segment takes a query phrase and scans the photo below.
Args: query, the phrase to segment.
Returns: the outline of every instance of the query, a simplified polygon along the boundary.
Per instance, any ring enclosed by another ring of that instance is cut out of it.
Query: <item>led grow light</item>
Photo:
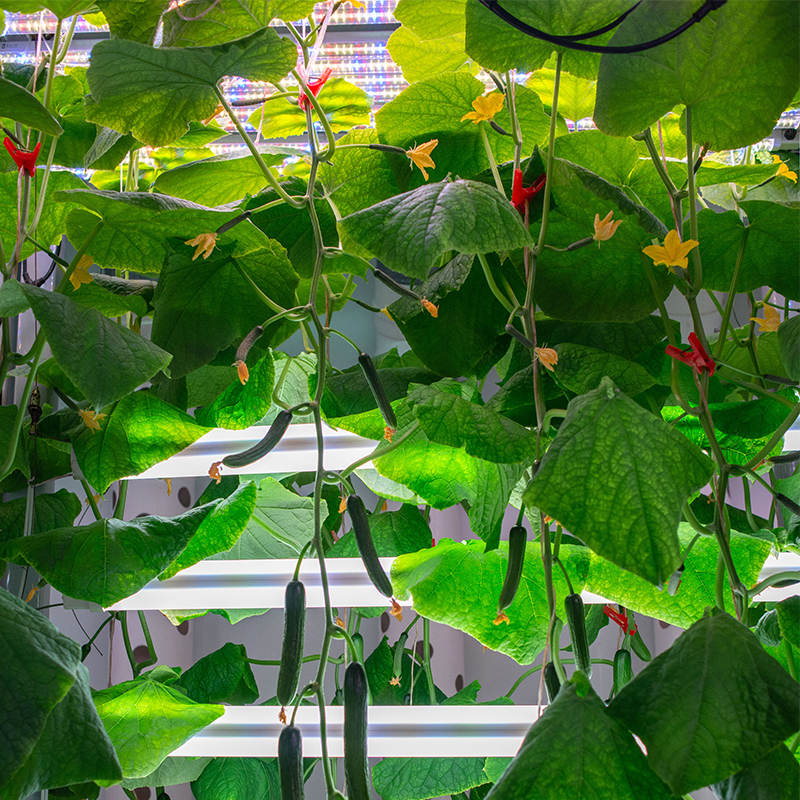
[[[425,714],[426,706],[369,706],[368,711],[368,748],[370,757],[501,757],[515,755],[531,724],[538,718],[539,706],[440,706],[435,706],[435,714]],[[284,725],[279,721],[277,706],[228,706],[223,715],[178,748],[170,755],[186,757],[276,757],[278,736]],[[303,737],[303,756],[320,758],[319,715],[316,707],[300,706],[295,720]],[[343,757],[343,712],[342,706],[328,706],[326,710],[327,745],[330,757]]]

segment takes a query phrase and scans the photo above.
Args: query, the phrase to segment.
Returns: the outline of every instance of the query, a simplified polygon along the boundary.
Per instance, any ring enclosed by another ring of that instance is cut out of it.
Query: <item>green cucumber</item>
[[[357,546],[368,575],[376,589],[387,598],[391,598],[393,593],[391,582],[380,563],[371,534],[366,510],[362,500],[356,495],[352,494],[347,497],[347,507],[352,523]]]
[[[544,681],[549,701],[552,703],[555,699],[560,689],[560,681],[555,666],[552,661],[548,661],[544,668]]]
[[[644,642],[637,628],[636,632],[631,637],[631,647],[633,651],[642,661],[649,662],[652,657],[650,652],[647,646]]]
[[[564,605],[571,638],[576,667],[584,672],[587,676],[591,676],[591,664],[588,640],[586,631],[583,602],[579,594],[573,593],[565,598]]]
[[[508,558],[504,582],[500,594],[498,602],[498,613],[502,611],[512,603],[518,588],[522,572],[524,561],[527,538],[527,533],[523,525],[514,525],[509,532],[508,543]]]
[[[624,686],[632,680],[633,676],[630,651],[626,649],[619,649],[615,654],[613,661],[613,693],[616,697]]]
[[[305,616],[305,590],[303,585],[300,581],[292,580],[286,585],[285,600],[284,633],[277,688],[277,698],[281,706],[287,706],[293,699],[297,690],[302,663]]]
[[[379,409],[384,418],[386,425],[394,430],[397,430],[397,421],[393,410],[381,382],[376,369],[372,360],[368,354],[361,352],[358,357],[359,363]]]
[[[370,785],[367,755],[367,701],[368,685],[365,671],[360,662],[352,662],[345,671],[344,680],[344,766],[348,800],[370,800]]]
[[[236,468],[248,465],[261,458],[273,449],[281,440],[292,420],[292,412],[288,410],[282,410],[276,417],[262,440],[248,449],[239,453],[230,455],[222,459],[222,465]]]
[[[299,729],[292,725],[287,725],[282,729],[278,742],[278,760],[282,800],[303,800],[304,792],[302,746],[302,738]]]
[[[364,662],[364,644],[362,635],[357,632],[351,635],[352,645],[350,649],[350,657],[352,661],[357,661]]]
[[[402,668],[403,658],[405,651],[405,647],[408,636],[407,632],[403,632],[400,636],[395,646],[393,661],[393,673],[392,678],[399,682],[402,676]]]

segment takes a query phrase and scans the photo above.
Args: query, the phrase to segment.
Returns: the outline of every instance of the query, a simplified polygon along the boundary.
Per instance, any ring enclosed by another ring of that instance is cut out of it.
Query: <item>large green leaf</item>
[[[530,238],[513,206],[493,187],[481,183],[459,179],[426,185],[345,217],[340,223],[342,233],[379,258],[389,267],[409,276],[425,278],[442,255],[452,250],[467,254],[484,253],[518,248],[530,243]]]
[[[559,81],[558,113],[575,122],[593,115],[597,80],[572,75],[562,69]],[[526,81],[526,85],[536,92],[544,104],[550,105],[552,101],[556,74],[552,57],[545,65],[534,71]]]
[[[244,645],[227,642],[222,647],[198,660],[195,664],[181,675],[180,685],[191,699],[201,703],[220,703],[225,702],[236,705],[250,705],[258,699],[259,693]]]
[[[598,554],[653,583],[665,582],[679,564],[680,554],[677,530],[682,504],[692,492],[704,485],[711,475],[712,462],[684,437],[621,393],[608,378],[604,378],[597,389],[574,399],[569,404],[566,417],[525,495],[526,502],[557,519],[574,535],[581,539]]]
[[[442,795],[454,795],[486,783],[487,779],[484,769],[485,758],[385,758],[374,765],[372,772],[373,786],[383,800],[421,800]]]
[[[463,447],[468,454],[491,462],[506,463],[529,461],[535,450],[535,436],[531,431],[490,409],[462,397],[460,391],[461,383],[443,381],[432,385],[416,387],[409,394],[407,399],[422,429],[430,440],[455,448]]]
[[[541,67],[555,49],[563,52],[563,68],[570,73],[587,78],[595,79],[598,59],[596,55],[558,47],[518,31],[486,9],[479,0],[468,0],[466,19],[466,45],[468,54],[485,68],[501,71],[512,69],[528,71]],[[626,0],[562,0],[556,3],[532,3],[527,0],[504,0],[502,7],[524,22],[548,33],[559,35],[575,35],[603,27],[614,20],[631,6]],[[591,38],[591,43],[602,44],[608,42],[609,34]]]
[[[456,542],[444,538],[435,547],[397,557],[392,566],[391,577],[396,595],[402,599],[412,595],[415,610],[425,617],[466,632],[491,649],[507,654],[522,664],[531,663],[544,647],[549,619],[544,578],[541,567],[539,545],[533,542],[528,542],[519,589],[513,602],[506,610],[510,624],[495,625],[497,603],[507,566],[507,548],[504,543],[497,549],[485,553],[484,543],[477,541]],[[560,557],[577,592],[582,588],[588,569],[588,553],[584,548],[562,544]],[[569,591],[562,575],[556,571],[553,576],[557,595],[563,596]]]
[[[434,373],[455,377],[474,374],[498,345],[508,314],[489,290],[480,265],[472,256],[458,255],[427,280],[415,287],[416,292],[438,306],[438,316],[434,318],[415,300],[403,296],[390,305],[389,312],[416,356]]]
[[[706,287],[720,291],[729,291],[740,248],[745,244],[735,291],[741,292],[767,286],[790,298],[800,299],[800,275],[795,267],[800,259],[800,210],[765,201],[751,200],[740,204],[747,216],[746,226],[736,211],[716,212],[702,209],[698,216],[700,252],[703,263],[703,279]]]
[[[567,800],[670,800],[670,793],[648,765],[642,752],[628,732],[607,713],[605,706],[581,674],[560,690],[555,700],[528,732],[518,753],[488,795],[486,800]]]
[[[191,417],[148,392],[136,392],[120,400],[110,412],[108,418],[99,422],[101,429],[97,431],[85,429],[73,440],[75,455],[83,474],[94,488],[104,493],[115,480],[137,474],[179,452],[209,431],[195,423]]]
[[[175,241],[176,249],[167,257],[154,298],[153,340],[174,355],[170,372],[174,379],[209,362],[218,352],[242,339],[257,325],[263,322],[273,312],[254,290],[253,283],[274,301],[285,306],[293,305],[297,279],[281,245],[259,233],[260,240],[246,251],[238,250],[235,245],[219,245],[208,259],[193,261],[190,249]],[[220,314],[220,301],[224,297],[224,313]]]
[[[796,647],[800,647],[800,596],[796,595],[783,600],[777,607],[777,617],[781,632],[784,638]]]
[[[49,10],[59,18],[63,19],[90,9],[96,4],[90,0],[3,0],[1,7],[9,11],[30,15],[45,9]]]
[[[200,424],[210,427],[221,427],[229,429],[245,429],[257,423],[269,411],[274,380],[274,364],[271,350],[250,368],[248,381],[243,385],[237,376],[213,402],[197,411],[194,416]]]
[[[778,330],[778,340],[782,363],[788,376],[795,381],[800,381],[800,316],[795,316],[782,322]]]
[[[49,135],[57,136],[62,133],[62,128],[58,121],[34,95],[18,84],[0,77],[0,115],[41,131]]]
[[[127,522],[115,518],[99,520],[84,526],[56,529],[16,541],[18,548],[27,561],[58,590],[70,597],[108,606],[134,593],[166,568],[183,549],[202,522],[219,501],[215,501],[173,518],[143,516]]]
[[[200,777],[191,783],[192,794],[196,800],[259,800],[271,800],[280,796],[280,787],[277,760],[250,758],[215,758],[206,768]]]
[[[426,0],[400,0],[394,11],[394,16],[403,26],[392,34],[387,43],[387,48],[392,59],[401,69],[406,80],[410,83],[423,80],[441,72],[456,70],[467,62],[465,50],[465,0],[440,0],[434,7]]]
[[[637,134],[679,103],[691,108],[694,142],[708,142],[715,151],[752,144],[769,135],[775,122],[791,100],[796,89],[800,55],[794,46],[800,33],[800,20],[779,0],[750,0],[726,3],[668,43],[635,54],[605,55],[601,58],[594,120],[600,129],[617,136]],[[652,40],[686,22],[698,8],[692,0],[648,0],[633,11],[616,30],[610,43],[618,46]],[[740,99],[733,114],[730,105],[731,92]]]
[[[169,5],[169,0],[96,0],[96,4],[107,20],[112,37],[148,44],[152,44],[162,14]]]
[[[82,509],[82,505],[77,496],[63,488],[53,493],[35,495],[33,502],[31,532],[35,534],[57,527],[70,526]],[[23,536],[27,500],[23,497],[0,504],[0,542]]]
[[[664,224],[648,210],[632,200],[624,191],[589,169],[559,158],[555,160],[551,180],[551,187],[557,207],[550,216],[548,243],[561,248],[592,235],[594,214],[604,216],[609,211],[622,223],[610,240],[569,252],[545,249],[537,263],[537,301],[548,315],[568,320],[617,322],[621,319],[632,322],[649,314],[657,305],[646,269],[652,269],[652,265],[645,265],[641,250],[654,237],[662,237],[667,233]],[[672,285],[665,271],[656,270],[655,276],[660,298],[666,297]]]
[[[65,286],[64,294],[82,306],[95,309],[104,316],[109,318],[120,317],[130,312],[139,317],[144,317],[148,311],[148,305],[142,294],[134,292],[113,291],[113,283],[107,288],[94,276],[90,283],[81,284],[77,290],[73,289],[70,283]],[[102,276],[112,280],[112,276]]]
[[[501,521],[510,495],[522,472],[522,465],[492,463],[470,456],[463,450],[431,442],[419,430],[405,440],[402,447],[374,460],[374,465],[380,474],[408,487],[426,503],[437,509],[463,504],[468,514],[472,530],[492,547],[499,539]],[[358,415],[332,420],[332,424],[378,441],[382,439],[385,422],[377,410]],[[415,419],[407,405],[401,401],[393,406],[399,422],[398,436]]]
[[[618,387],[627,394],[633,395],[645,390],[656,383],[655,379],[640,365],[609,352],[571,343],[563,343],[554,347],[558,354],[558,362],[554,372],[558,381],[572,391],[580,394],[594,389],[605,375],[611,378]]]
[[[315,4],[315,0],[237,0],[236,4],[217,4],[212,0],[191,0],[181,6],[180,16],[177,9],[172,9],[164,16],[164,45],[181,46],[209,45],[223,43],[265,27],[275,17],[290,21],[299,20],[311,14]]]
[[[258,484],[255,508],[244,532],[233,547],[216,557],[220,559],[255,559],[296,557],[313,535],[313,503],[311,498],[301,496],[283,487],[275,478],[267,477]],[[323,504],[323,518],[326,513]]]
[[[66,375],[95,407],[99,408],[124,396],[166,367],[170,361],[169,353],[133,331],[105,318],[97,311],[82,306],[64,295],[25,284],[23,290],[47,340],[54,357]]]
[[[155,680],[143,678],[117,685],[95,693],[94,700],[98,713],[118,755],[124,776],[134,778],[151,774],[170,753],[193,735],[223,714],[223,706],[196,703],[175,689]]]
[[[188,200],[208,206],[217,206],[254,195],[266,185],[266,179],[260,167],[251,155],[223,154],[181,165],[160,174],[152,186],[154,191]],[[260,151],[263,160],[270,166],[276,166],[284,160],[287,154],[283,149],[274,147],[266,148],[261,147]]]
[[[233,493],[221,500],[211,511],[199,526],[186,547],[170,565],[160,574],[160,579],[166,579],[197,562],[228,550],[235,544],[246,528],[255,508],[257,494],[256,485],[252,482],[247,482],[240,485]]]
[[[361,88],[341,78],[332,78],[324,84],[317,96],[334,133],[348,130],[356,126],[369,124],[372,107],[372,101],[369,95]],[[247,122],[269,139],[278,139],[305,134],[307,128],[305,111],[298,105],[281,99],[271,99],[252,113]]]
[[[700,537],[687,555],[678,591],[673,596],[637,576],[623,570],[593,553],[586,585],[590,591],[635,611],[686,629],[700,618],[706,608],[715,604],[716,571],[719,549],[716,540],[710,537]],[[770,552],[770,541],[740,534],[734,531],[731,535],[731,549],[738,574],[747,587],[752,587],[758,580],[761,568]],[[679,526],[679,538],[681,549],[685,548],[694,538],[694,532],[686,523]],[[734,609],[730,592],[725,592],[726,605],[732,613]]]
[[[719,800],[795,800],[800,794],[800,763],[785,745],[779,745],[762,758],[735,775],[715,785],[714,791]]]
[[[41,734],[27,761],[0,790],[5,799],[23,798],[38,790],[92,781],[105,786],[118,782],[121,775],[120,765],[113,747],[93,705],[88,671],[81,663],[76,666],[75,681],[63,700],[55,706],[47,719]]]
[[[0,587],[0,642],[2,646],[0,660],[3,676],[0,686],[0,701],[4,710],[0,720],[0,790],[11,780],[15,772],[23,766],[33,751],[45,728],[47,720],[52,711],[63,699],[75,683],[80,661],[80,648],[76,643],[58,631],[43,615]]]
[[[168,757],[151,774],[138,778],[123,779],[122,786],[127,789],[134,789],[142,787],[171,786],[196,780],[212,759],[208,757]]]
[[[649,763],[675,793],[682,794],[720,780],[757,761],[800,728],[800,705],[797,700],[800,687],[762,648],[755,636],[745,627],[726,614],[719,612],[694,623],[670,649],[653,660],[613,701],[609,711],[640,737],[647,749]]]
[[[136,42],[114,39],[99,42],[94,46],[87,76],[91,92],[86,119],[124,133],[130,132],[141,142],[154,146],[170,144],[187,131],[191,121],[206,119],[214,113],[218,103],[215,87],[223,76],[234,75],[252,80],[279,82],[296,64],[296,47],[289,39],[282,38],[271,28],[265,28],[235,41],[210,47],[184,48],[156,48]]]
[[[431,530],[417,507],[405,503],[399,510],[370,515],[370,533],[379,556],[396,556],[421,550],[431,545]],[[327,555],[332,558],[347,557],[360,557],[353,532],[349,531],[336,542]]]

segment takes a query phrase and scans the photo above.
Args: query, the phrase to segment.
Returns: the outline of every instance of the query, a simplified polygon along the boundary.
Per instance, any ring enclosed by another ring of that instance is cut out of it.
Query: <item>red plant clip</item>
[[[332,68],[326,68],[318,79],[314,81],[307,81],[308,88],[315,98],[332,73]],[[301,87],[298,97],[299,108],[306,109],[308,101],[305,91]]]
[[[539,176],[530,187],[523,187],[523,174],[521,169],[516,169],[514,173],[512,189],[512,204],[522,215],[524,212],[525,204],[542,190],[546,182],[546,175]]]
[[[17,148],[11,138],[6,136],[3,143],[19,170],[23,170],[29,177],[33,177],[35,173],[36,161],[41,147],[41,143],[37,143],[33,151],[28,151]]]
[[[691,332],[688,338],[690,346],[690,350],[683,350],[672,345],[667,346],[665,352],[672,357],[690,366],[699,373],[707,371],[709,375],[713,375],[716,368],[715,362],[709,355],[703,347],[695,333]]]
[[[636,634],[637,628],[635,624],[629,630],[628,622],[628,618],[626,614],[618,611],[610,605],[605,605],[603,609],[604,613],[624,631],[632,636]]]

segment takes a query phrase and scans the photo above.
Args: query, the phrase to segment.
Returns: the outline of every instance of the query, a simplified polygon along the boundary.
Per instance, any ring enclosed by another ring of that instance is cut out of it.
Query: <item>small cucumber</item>
[[[282,729],[278,743],[278,760],[282,800],[303,800],[304,792],[302,746],[302,738],[299,729],[292,725],[287,725]]]
[[[380,563],[371,534],[367,514],[363,502],[357,495],[352,494],[347,497],[347,507],[353,526],[354,534],[359,552],[369,577],[376,589],[389,599],[393,593],[391,582]]]
[[[276,417],[262,440],[250,448],[239,453],[227,456],[221,461],[225,466],[237,468],[248,465],[261,458],[273,449],[281,440],[292,420],[292,412],[288,410],[282,410]]]
[[[378,407],[382,414],[387,425],[391,428],[397,430],[397,421],[393,410],[381,382],[376,369],[372,360],[368,354],[361,352],[358,357],[358,361],[361,367],[368,384],[372,392]]]
[[[350,659],[353,661],[357,661],[364,662],[364,644],[362,635],[359,633],[354,633],[351,637],[353,646],[350,649]]]
[[[348,800],[370,800],[370,785],[367,755],[367,700],[368,684],[364,667],[358,662],[352,662],[346,669],[344,677],[344,768]]]
[[[584,604],[579,594],[574,593],[567,596],[564,601],[564,605],[577,668],[583,671],[587,676],[591,676],[591,664],[584,612]]]
[[[303,650],[305,615],[305,590],[302,582],[293,580],[287,584],[285,594],[285,608],[283,641],[277,688],[277,699],[282,706],[288,705],[294,697],[297,690],[302,662]]]
[[[616,697],[624,686],[632,680],[633,676],[630,651],[626,649],[619,649],[615,654],[613,661],[613,693]]]
[[[648,648],[638,630],[631,637],[631,647],[633,651],[642,661],[649,662],[652,657]]]
[[[393,662],[393,673],[392,680],[396,681],[398,685],[402,676],[402,668],[403,658],[405,651],[405,647],[408,636],[407,632],[403,632],[400,636],[395,646]]]
[[[548,661],[544,668],[544,681],[549,701],[552,703],[555,699],[560,689],[560,683],[555,666],[552,661]]]
[[[523,568],[527,538],[527,533],[523,525],[514,525],[509,532],[508,545],[508,558],[504,582],[500,594],[498,602],[498,612],[502,611],[512,603],[517,591]]]

